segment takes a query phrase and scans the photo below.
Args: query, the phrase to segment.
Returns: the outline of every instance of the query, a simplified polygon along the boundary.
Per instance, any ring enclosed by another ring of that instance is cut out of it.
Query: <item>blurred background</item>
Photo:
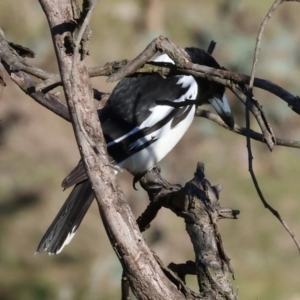
[[[77,163],[79,156],[70,124],[38,105],[16,87],[5,74],[6,87],[0,90],[0,300],[57,299],[61,300],[84,299],[120,299],[121,267],[109,243],[100,220],[97,206],[93,204],[71,244],[59,256],[34,255],[37,245],[70,191],[63,192],[60,186],[62,180]],[[183,184],[192,178],[198,160],[206,163],[206,175],[212,184],[222,184],[221,204],[242,211],[238,220],[223,220],[219,224],[225,248],[235,271],[234,287],[239,290],[240,299],[300,299],[300,258],[294,243],[277,220],[262,205],[256,193],[248,172],[246,144],[245,138],[226,131],[208,120],[197,118],[186,135],[171,153],[160,163],[164,177],[171,182]],[[132,59],[142,51],[153,38],[163,34],[180,47],[194,46],[206,49],[212,39],[218,43],[214,55],[218,62],[230,70],[250,74],[256,35],[262,20],[273,0],[245,0],[112,0],[100,2],[91,22],[93,33],[90,45],[89,65],[94,66],[121,59]],[[258,77],[269,79],[295,94],[300,94],[298,85],[300,64],[299,4],[291,2],[281,6],[268,24],[263,38],[257,73]],[[271,154],[265,145],[253,141],[254,163],[255,171],[265,197],[279,211],[298,237],[300,237],[300,217],[299,150],[277,146]],[[28,47],[36,52],[36,58],[27,62],[52,72],[57,72],[56,61],[46,19],[38,2],[33,0],[21,1],[1,0],[0,5],[0,25],[8,40]],[[193,251],[182,220],[166,210],[161,210],[151,227],[144,235],[147,242],[167,266],[172,261],[177,263],[195,259]],[[262,105],[277,137],[300,140],[300,118],[281,100],[265,92],[255,90],[255,95]],[[132,177],[124,172],[117,177],[137,218],[148,204],[147,196],[140,188],[138,192],[132,189]],[[245,125],[244,106],[228,91],[228,96],[237,124]],[[101,91],[110,92],[115,85],[105,83],[105,78],[95,78],[92,85]],[[190,276],[187,283],[192,289],[197,289],[196,279]],[[253,119],[252,128],[259,129]]]

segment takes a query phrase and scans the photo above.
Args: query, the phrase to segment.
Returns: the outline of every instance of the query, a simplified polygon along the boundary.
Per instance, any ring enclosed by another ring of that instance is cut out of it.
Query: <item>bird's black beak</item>
[[[221,97],[214,97],[208,100],[208,101],[214,108],[218,114],[227,125],[231,128],[235,127],[234,126],[234,120],[232,116],[231,110],[226,97],[225,94]]]

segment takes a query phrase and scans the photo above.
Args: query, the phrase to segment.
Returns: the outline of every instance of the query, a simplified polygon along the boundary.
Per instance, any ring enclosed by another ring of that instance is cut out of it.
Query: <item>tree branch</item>
[[[260,45],[264,30],[268,22],[279,5],[285,1],[283,0],[275,0],[275,1],[264,18],[262,22],[257,36],[255,48],[255,52],[252,66],[249,87],[247,95],[246,108],[246,127],[247,131],[250,131],[250,118],[249,114],[250,104],[253,98],[253,89],[256,67],[258,61],[258,57],[260,49]],[[296,238],[294,233],[290,229],[286,222],[281,216],[278,211],[275,210],[267,201],[264,196],[256,178],[253,166],[253,156],[251,146],[251,140],[249,135],[247,135],[246,140],[246,145],[248,152],[248,168],[253,182],[258,195],[261,201],[266,208],[278,219],[293,240],[300,254],[300,245]]]
[[[122,192],[116,182],[112,169],[102,161],[107,158],[104,139],[99,121],[92,102],[92,91],[85,61],[75,60],[77,70],[72,73],[74,49],[65,47],[67,39],[72,46],[73,36],[68,24],[72,24],[78,18],[69,2],[57,0],[39,0],[47,17],[51,30],[62,80],[76,138],[90,180],[93,186],[103,223],[113,247],[129,279],[133,292],[138,299],[184,299],[184,297],[165,276],[143,239],[134,218]],[[81,120],[83,127],[93,144],[97,144],[100,150],[101,160],[82,133],[78,120]],[[78,100],[74,102],[74,94]]]
[[[116,73],[117,79],[135,72],[138,74],[143,73],[158,73],[164,76],[168,76],[178,74],[188,74],[199,77],[205,78],[209,75],[209,79],[220,83],[231,89],[235,86],[234,83],[241,84],[249,84],[250,76],[245,75],[232,72],[222,69],[218,70],[204,66],[192,64],[193,63],[184,64],[182,61],[186,62],[185,54],[177,48],[173,49],[174,45],[164,38],[160,37],[152,41],[143,53],[148,50],[150,52],[145,55],[138,56],[138,62],[125,60],[108,63],[103,66],[89,68],[89,76],[93,77],[100,76],[109,76]],[[24,64],[16,54],[11,55],[12,50],[7,46],[5,52],[0,54],[0,58],[4,60],[11,67],[7,72],[18,71],[22,71],[44,80],[42,83],[31,85],[31,92],[38,91],[48,91],[61,84],[61,79],[59,75],[50,73],[35,67]],[[293,95],[279,86],[267,80],[256,78],[254,80],[254,86],[266,90],[284,100],[296,113],[300,114],[300,101],[298,97]],[[181,64],[177,66],[168,63],[163,66],[152,63],[147,63],[147,59],[150,59],[157,51],[165,51]],[[184,59],[175,58],[176,55],[184,55]],[[5,53],[9,53],[10,58],[8,61]],[[142,67],[136,69],[132,67],[137,65]],[[157,41],[161,42],[158,46],[154,45]],[[115,80],[115,77],[110,77],[110,80]],[[126,68],[119,71],[122,67]]]
[[[217,221],[221,218],[236,218],[240,211],[228,209],[222,209],[218,201],[221,189],[220,185],[212,187],[209,182],[205,179],[203,164],[198,163],[195,177],[182,188],[177,185],[172,185],[166,181],[161,177],[159,168],[155,168],[142,177],[140,181],[141,186],[147,191],[151,202],[144,213],[137,221],[141,229],[148,228],[150,223],[161,207],[165,207],[171,210],[179,216],[185,219],[186,229],[191,239],[194,249],[196,259],[196,263],[192,269],[193,273],[197,275],[200,293],[200,297],[211,299],[236,299],[236,295],[233,291],[229,278],[229,272],[233,272],[228,259],[223,249],[222,241],[217,228]],[[180,279],[176,285],[180,287],[180,280],[184,280],[185,275],[191,273],[191,267],[189,263],[186,267],[181,266],[180,271],[178,275]],[[185,289],[185,294],[190,292]],[[175,277],[172,281],[176,281]]]
[[[223,120],[216,114],[209,111],[198,108],[195,115],[199,117],[202,117],[210,120],[216,123],[225,129],[238,134],[246,137],[248,136],[252,139],[263,143],[267,143],[266,142],[263,135],[251,129],[250,130],[246,129],[248,128],[242,127],[237,124],[234,125],[234,128],[231,128],[225,124]],[[277,146],[283,146],[293,148],[300,149],[300,141],[284,139],[282,138],[275,137]]]

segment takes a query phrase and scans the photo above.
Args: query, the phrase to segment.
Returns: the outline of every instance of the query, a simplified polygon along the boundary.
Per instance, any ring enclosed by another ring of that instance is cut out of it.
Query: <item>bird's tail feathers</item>
[[[36,253],[40,253],[44,251],[47,251],[49,255],[57,254],[61,252],[65,245],[69,244],[79,227],[81,222],[92,202],[94,198],[93,190],[89,180],[85,180],[75,186],[68,198],[52,223],[45,234],[37,248]]]

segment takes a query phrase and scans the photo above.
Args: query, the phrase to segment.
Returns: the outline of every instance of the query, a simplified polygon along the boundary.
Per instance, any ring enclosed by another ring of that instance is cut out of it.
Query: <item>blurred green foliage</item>
[[[88,213],[71,245],[66,247],[60,255],[51,258],[45,254],[34,256],[35,249],[43,234],[61,206],[69,191],[62,193],[60,186],[61,181],[77,162],[78,154],[70,125],[38,105],[16,88],[6,75],[7,88],[1,89],[0,114],[0,281],[0,300],[95,299],[119,299],[121,268],[102,227],[96,204]],[[223,205],[241,210],[240,219],[235,221],[223,221],[219,224],[225,245],[225,249],[232,262],[236,275],[234,286],[238,288],[241,299],[300,299],[300,263],[296,247],[277,220],[263,207],[256,194],[247,169],[247,156],[244,138],[225,131],[207,120],[197,119],[181,142],[161,164],[164,176],[172,182],[183,183],[190,179],[199,160],[206,164],[206,174],[213,184],[220,183],[225,187],[220,197]],[[261,21],[273,1],[219,0],[160,0],[156,1],[134,0],[100,1],[91,23],[93,33],[90,45],[91,55],[88,59],[89,66],[101,65],[109,61],[135,57],[154,38],[161,34],[168,37],[179,46],[194,46],[206,48],[212,39],[218,42],[214,55],[218,61],[228,69],[249,74],[251,67],[256,36]],[[257,76],[271,80],[296,94],[300,94],[298,86],[300,56],[299,51],[299,4],[291,2],[280,6],[266,28],[261,47]],[[267,199],[282,215],[296,234],[300,236],[299,203],[299,150],[276,147],[271,154],[265,145],[253,142],[254,166],[262,189]],[[37,57],[29,63],[53,72],[57,69],[47,22],[37,1],[1,0],[0,5],[0,26],[10,41],[29,47],[37,53]],[[164,209],[145,234],[145,239],[167,265],[171,261],[182,262],[193,258],[193,251],[181,220]],[[292,139],[300,139],[299,129],[299,117],[289,109],[285,103],[265,92],[255,90],[255,95],[262,105],[277,136]],[[142,191],[132,191],[130,175],[123,173],[117,177],[137,218],[147,204],[147,198]],[[237,122],[244,125],[244,107],[228,92]],[[105,78],[93,79],[93,86],[102,91],[110,91],[114,85],[105,83]],[[189,277],[189,285],[197,290],[195,278]],[[253,119],[252,127],[258,129]]]

